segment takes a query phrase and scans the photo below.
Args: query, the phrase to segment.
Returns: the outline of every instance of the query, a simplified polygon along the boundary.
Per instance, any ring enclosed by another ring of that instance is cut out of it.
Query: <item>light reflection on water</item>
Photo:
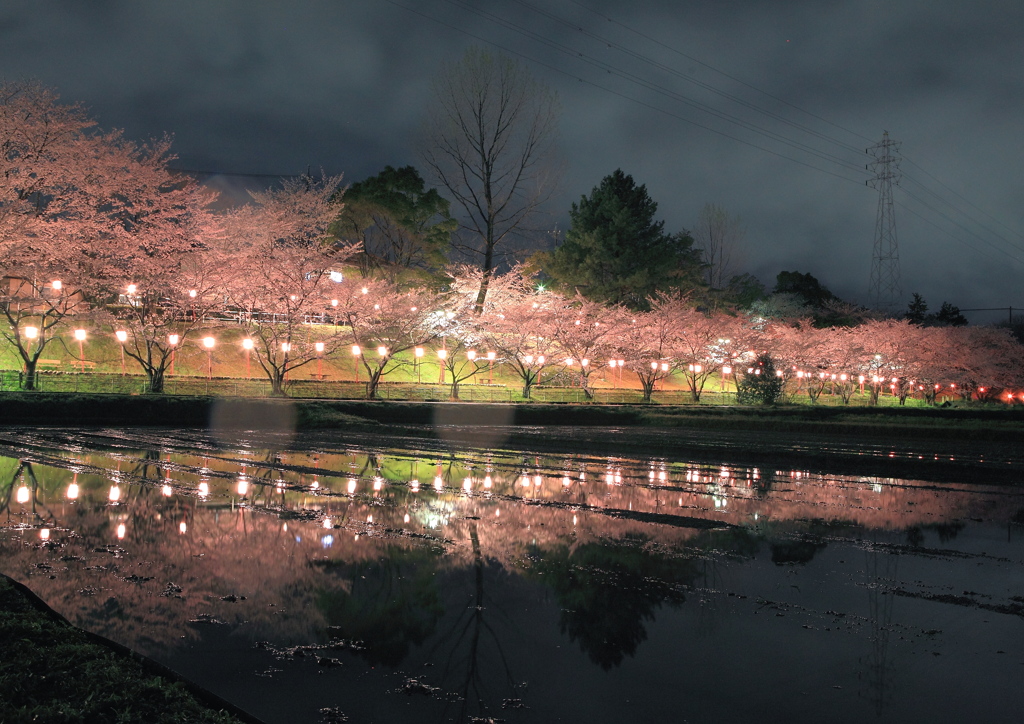
[[[337,707],[362,722],[416,717],[466,722],[476,717],[522,721],[616,721],[627,718],[701,721],[777,712],[779,718],[843,720],[951,717],[964,704],[948,701],[936,681],[962,693],[964,677],[983,678],[989,692],[1012,684],[1024,663],[1022,529],[1014,520],[1024,506],[1021,486],[939,483],[731,464],[571,454],[378,447],[380,441],[344,444],[326,437],[285,450],[219,449],[204,438],[182,434],[60,435],[38,432],[22,457],[0,458],[0,552],[3,572],[25,582],[72,622],[158,658],[268,720],[315,720],[318,707]],[[995,721],[1012,697],[968,697],[965,711]]]

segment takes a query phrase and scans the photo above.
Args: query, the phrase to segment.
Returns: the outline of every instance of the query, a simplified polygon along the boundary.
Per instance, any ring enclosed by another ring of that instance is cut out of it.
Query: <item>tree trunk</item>
[[[366,399],[371,400],[379,400],[378,391],[381,374],[383,367],[380,367],[370,375],[369,381],[367,383],[367,390]]]
[[[454,372],[453,375],[453,381],[451,385],[450,392],[450,401],[460,401],[459,392],[459,382],[454,380]]]
[[[272,389],[271,390],[271,395],[275,397],[286,397],[287,395],[284,388],[286,371],[274,368],[270,377]]]
[[[688,381],[692,398],[695,403],[699,403],[702,392],[702,385],[698,386],[696,378],[689,378]]]
[[[474,312],[478,315],[482,314],[491,276],[493,272],[491,267],[493,259],[493,244],[489,243],[486,251],[484,265],[484,270],[474,308]]]
[[[161,367],[151,367],[147,366],[146,371],[148,379],[147,389],[147,393],[160,394],[164,392],[165,384],[164,369]]]
[[[36,359],[24,359],[24,366],[25,368],[21,382],[21,387],[23,390],[30,391],[36,390],[37,386]]]

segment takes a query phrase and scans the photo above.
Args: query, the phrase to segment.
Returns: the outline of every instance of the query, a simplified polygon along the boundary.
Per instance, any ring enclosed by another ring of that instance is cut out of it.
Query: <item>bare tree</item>
[[[723,207],[708,202],[700,211],[693,233],[696,243],[702,250],[707,284],[712,289],[723,289],[728,283],[739,262],[740,248],[745,233],[745,229],[739,217],[730,215]]]
[[[459,62],[445,66],[433,85],[434,101],[427,118],[424,160],[439,184],[448,191],[462,211],[460,249],[478,259],[483,272],[476,300],[476,312],[481,313],[493,271],[497,264],[496,249],[524,228],[527,219],[550,194],[554,183],[550,161],[557,120],[557,101],[551,90],[534,79],[526,67],[507,57],[471,47]]]

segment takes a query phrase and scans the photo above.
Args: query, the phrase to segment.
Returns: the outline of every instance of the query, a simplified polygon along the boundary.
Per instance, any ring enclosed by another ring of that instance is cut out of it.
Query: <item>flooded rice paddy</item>
[[[1024,661],[1024,486],[1003,470],[998,480],[900,479],[779,466],[766,455],[759,465],[730,463],[730,440],[714,449],[719,462],[694,459],[463,447],[429,441],[330,434],[222,442],[193,431],[36,430],[0,431],[0,570],[23,582],[73,623],[143,652],[268,722],[506,722],[737,721],[1019,721]]]

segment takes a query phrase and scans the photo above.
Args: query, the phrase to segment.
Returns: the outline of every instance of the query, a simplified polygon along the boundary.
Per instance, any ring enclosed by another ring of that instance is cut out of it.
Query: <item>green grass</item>
[[[240,717],[227,712],[212,696],[157,670],[161,667],[116,647],[107,646],[41,607],[33,597],[0,574],[0,691],[0,720],[6,724],[29,722],[100,724],[111,722],[145,722],[149,724],[176,724],[183,722],[226,724],[256,720],[239,712]]]

